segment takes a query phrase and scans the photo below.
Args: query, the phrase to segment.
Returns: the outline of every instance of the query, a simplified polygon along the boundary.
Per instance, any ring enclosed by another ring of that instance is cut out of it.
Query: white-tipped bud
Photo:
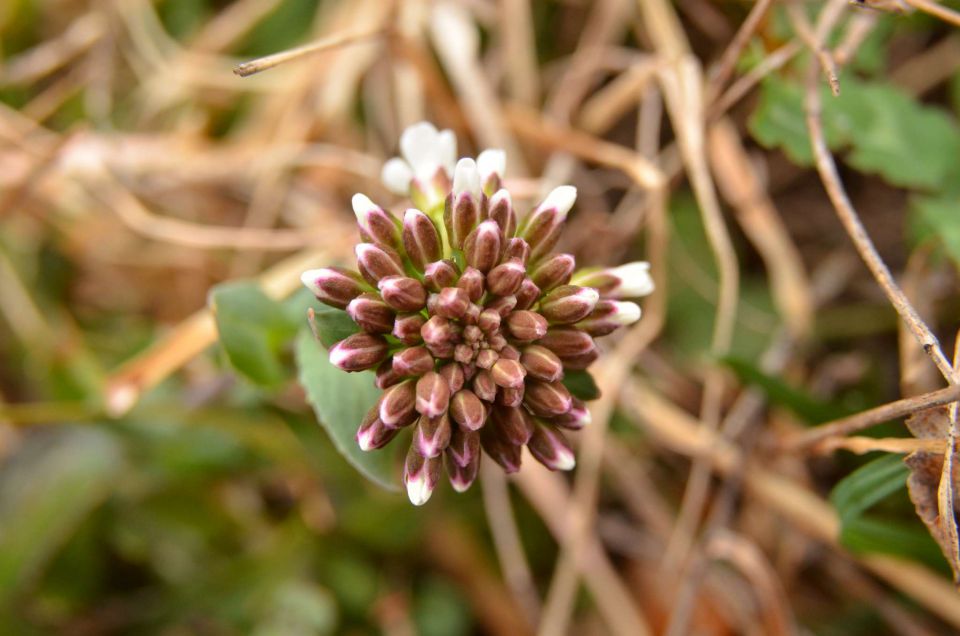
[[[614,301],[616,309],[611,315],[610,319],[623,326],[629,325],[638,321],[641,316],[641,309],[636,303],[621,301]]]
[[[436,158],[440,167],[442,167],[449,178],[453,173],[456,162],[457,144],[456,137],[452,130],[443,130],[438,133],[436,139]]]
[[[502,178],[504,176],[506,165],[506,154],[504,150],[500,149],[487,149],[480,153],[476,162],[481,180],[484,182],[492,175]]]
[[[648,262],[639,261],[626,264],[610,269],[608,273],[620,279],[619,285],[611,292],[610,296],[621,297],[637,297],[649,295],[655,288],[654,282],[649,272],[650,266]]]
[[[454,196],[464,193],[469,193],[478,201],[480,200],[481,188],[480,176],[475,160],[468,158],[462,158],[457,162],[454,170],[453,185],[453,190]]]
[[[406,485],[408,497],[412,504],[416,506],[420,506],[426,503],[430,498],[433,492],[433,489],[428,481],[425,473],[422,472],[407,478]]]
[[[386,187],[392,192],[399,195],[407,195],[414,175],[410,166],[405,160],[396,157],[387,161],[384,165],[381,172],[381,180]]]
[[[553,189],[541,203],[537,207],[536,211],[540,211],[552,208],[556,209],[561,220],[565,220],[566,216],[572,208],[576,200],[577,192],[575,187],[568,185],[564,185]]]
[[[364,225],[369,214],[379,211],[380,207],[373,203],[371,199],[362,193],[357,193],[353,195],[351,202],[354,212],[359,222]]]

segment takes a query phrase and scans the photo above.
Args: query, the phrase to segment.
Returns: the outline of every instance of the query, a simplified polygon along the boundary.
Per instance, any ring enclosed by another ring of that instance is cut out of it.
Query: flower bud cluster
[[[646,262],[575,273],[575,260],[570,254],[552,254],[577,195],[573,186],[557,187],[525,217],[519,219],[508,191],[501,187],[506,160],[501,150],[486,150],[478,158],[455,161],[456,147],[453,135],[422,122],[406,130],[400,143],[403,156],[386,163],[382,176],[389,188],[409,196],[416,206],[396,216],[359,193],[352,199],[362,242],[356,246],[357,270],[332,267],[304,272],[302,280],[321,302],[346,311],[361,330],[335,344],[329,351],[331,363],[348,372],[374,369],[382,396],[360,424],[356,438],[363,451],[383,448],[405,428],[413,431],[403,471],[409,500],[419,506],[428,500],[444,471],[455,490],[464,491],[476,480],[483,451],[509,473],[519,470],[522,447],[551,470],[570,470],[576,462],[563,430],[578,430],[590,422],[589,410],[563,385],[565,371],[586,369],[599,355],[594,339],[640,319],[640,307],[622,299],[649,294],[653,289]]]

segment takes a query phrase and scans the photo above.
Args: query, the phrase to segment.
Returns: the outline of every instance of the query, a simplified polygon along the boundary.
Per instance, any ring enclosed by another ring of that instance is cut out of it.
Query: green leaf
[[[104,500],[117,482],[124,467],[121,448],[114,438],[102,431],[89,428],[68,428],[26,436],[22,445],[0,472],[0,605],[36,577],[49,560],[93,509]]]
[[[936,198],[926,197],[915,197],[911,202],[911,209],[918,234],[924,237],[935,237],[943,247],[949,257],[960,267],[960,194],[951,195],[944,195]]]
[[[562,382],[572,395],[585,401],[594,400],[600,397],[601,394],[592,375],[586,371],[571,370],[565,372]]]
[[[826,422],[849,414],[848,411],[833,404],[821,401],[808,394],[789,385],[780,379],[765,373],[753,364],[736,356],[730,356],[719,359],[722,363],[733,371],[743,383],[754,385],[761,389],[771,402],[785,407],[804,420],[809,423],[816,424]]]
[[[211,291],[209,303],[214,314],[221,344],[229,362],[236,371],[260,386],[276,387],[287,379],[287,374],[282,358],[283,351],[296,332],[296,326],[280,304],[266,296],[254,282],[240,281],[218,285]]]
[[[830,494],[830,501],[839,514],[844,526],[860,517],[866,510],[895,492],[906,487],[906,481],[909,471],[899,455],[888,454],[866,464],[851,473],[839,482]]]
[[[323,306],[320,310],[315,310],[312,320],[312,328],[325,348],[329,348],[341,340],[359,331],[359,327],[344,310]]]
[[[363,452],[355,442],[355,434],[366,412],[375,405],[381,393],[374,383],[373,372],[347,373],[330,364],[326,353],[308,330],[303,330],[296,341],[296,358],[299,371],[299,380],[321,424],[326,430],[338,451],[367,478],[385,488],[393,490],[399,489],[396,466],[396,458],[390,447],[379,451]]]
[[[844,522],[839,541],[843,546],[855,553],[881,553],[899,556],[926,564],[945,573],[949,570],[938,546],[926,530],[915,520],[911,523],[886,519],[878,519],[867,516],[857,518]]]

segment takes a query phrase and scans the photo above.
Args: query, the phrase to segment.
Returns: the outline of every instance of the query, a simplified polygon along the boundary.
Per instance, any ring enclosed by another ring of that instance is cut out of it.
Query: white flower
[[[537,207],[536,212],[538,212],[553,208],[557,210],[560,220],[563,221],[572,207],[576,199],[577,191],[574,186],[564,185],[553,189],[541,203]]]
[[[456,157],[456,138],[451,130],[438,131],[433,125],[427,122],[419,122],[408,127],[402,134],[400,140],[400,149],[402,157],[393,158],[386,162],[382,170],[381,177],[386,187],[397,194],[405,195],[409,194],[412,181],[417,180],[421,188],[427,188],[439,169],[443,169],[448,178],[452,176]]]
[[[616,297],[633,297],[646,296],[653,292],[655,287],[654,282],[649,272],[650,266],[648,262],[637,261],[619,266],[608,270],[609,274],[614,276],[620,281],[614,291]]]
[[[482,183],[486,183],[493,174],[502,179],[504,175],[506,166],[506,154],[504,150],[498,149],[488,149],[481,152],[476,161]]]
[[[478,171],[476,162],[472,159],[468,158],[462,158],[457,163],[454,171],[453,184],[452,190],[454,197],[462,193],[470,193],[474,197],[476,201],[480,201],[481,189],[480,174]]]

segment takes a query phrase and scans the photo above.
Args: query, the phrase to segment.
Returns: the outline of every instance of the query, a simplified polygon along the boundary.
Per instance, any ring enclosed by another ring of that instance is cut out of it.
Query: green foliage
[[[592,375],[587,371],[582,371],[570,370],[565,372],[564,377],[562,382],[572,395],[585,401],[595,400],[601,396],[600,391]]]
[[[917,239],[921,241],[931,239],[935,240],[943,249],[947,255],[960,268],[960,192],[936,197],[914,197],[911,202],[913,229]]]
[[[363,452],[355,442],[355,434],[366,412],[375,405],[380,395],[380,390],[375,387],[373,372],[346,373],[331,364],[326,353],[308,330],[303,330],[296,340],[296,358],[299,371],[299,380],[320,422],[341,454],[367,478],[389,489],[398,489],[395,451],[401,444],[395,444],[381,451]]]
[[[905,487],[909,471],[899,455],[888,454],[866,464],[851,473],[836,485],[830,495],[830,502],[838,512],[842,521],[846,522],[860,517],[865,511],[891,494]]]
[[[311,325],[323,347],[329,348],[338,342],[359,331],[359,327],[349,316],[345,311],[325,306],[314,313]]]

